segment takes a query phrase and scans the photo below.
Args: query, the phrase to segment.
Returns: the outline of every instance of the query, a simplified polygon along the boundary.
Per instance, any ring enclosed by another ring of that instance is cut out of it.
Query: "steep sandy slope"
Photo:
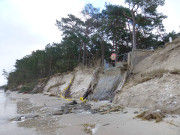
[[[71,79],[74,77],[74,79],[69,90],[70,90],[70,94],[72,98],[79,98],[83,96],[86,91],[89,87],[91,83],[94,83],[94,87],[88,96],[89,96],[88,99],[101,100],[112,100],[113,96],[114,98],[114,93],[118,86],[118,85],[122,78],[121,73],[119,68],[113,68],[109,70],[102,72],[101,68],[96,77],[96,78],[93,79],[93,76],[97,68],[82,68],[78,67],[72,72],[60,74],[57,74],[51,77],[50,78],[44,88],[43,93],[46,94],[55,96],[59,96],[60,92],[63,93],[63,89],[64,91],[70,84]]]
[[[119,68],[114,67],[104,71],[105,72],[99,73],[97,84],[92,95],[92,98],[90,99],[97,100],[107,100],[112,101],[113,97],[114,99],[115,91],[116,91],[119,84],[123,78],[122,77],[122,73],[121,73]]]
[[[46,94],[57,96],[58,96],[61,91],[62,93],[64,89],[67,88],[73,76],[75,77],[71,87],[70,89],[72,97],[78,97],[78,98],[82,96],[87,89],[90,83],[92,76],[93,69],[85,68],[77,68],[72,72],[60,74],[57,74],[51,77],[48,81],[45,87],[44,88],[43,93]]]
[[[141,61],[138,65],[136,65],[134,70],[133,73],[137,73],[142,72],[140,73],[150,72],[152,71],[161,69],[170,70],[180,69],[180,39],[177,39],[170,44],[168,44],[163,48],[158,49],[150,56]]]
[[[93,74],[93,70],[91,67],[90,69],[86,68],[85,69],[81,70],[83,69],[76,69],[75,78],[75,79],[71,87],[71,92],[72,96],[78,98],[82,97],[85,92],[89,86],[90,83],[92,79]]]
[[[121,92],[117,94],[114,100],[114,103],[117,103],[125,106],[138,107],[142,107],[154,109],[160,109],[169,113],[179,113],[180,115],[180,39],[178,39],[169,44],[168,44],[163,48],[157,50],[150,56],[146,58],[137,65],[134,70],[132,75],[130,76]]]

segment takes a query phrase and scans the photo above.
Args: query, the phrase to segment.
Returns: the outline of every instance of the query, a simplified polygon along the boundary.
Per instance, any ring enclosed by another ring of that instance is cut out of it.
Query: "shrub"
[[[33,89],[37,84],[37,82],[30,82],[32,83],[28,83],[22,86],[22,88],[17,92],[22,93],[31,93]]]

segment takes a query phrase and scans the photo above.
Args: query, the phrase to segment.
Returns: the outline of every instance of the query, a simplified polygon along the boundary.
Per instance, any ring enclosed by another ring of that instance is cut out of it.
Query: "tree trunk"
[[[136,35],[135,28],[136,24],[134,11],[132,9],[131,12],[133,23],[133,27],[132,38],[133,36],[132,41],[133,39],[132,44],[133,49],[136,49]]]
[[[50,56],[49,67],[49,76],[52,75],[52,56]]]
[[[79,48],[78,61],[78,63],[81,63],[81,57],[82,47],[82,43],[81,46]]]
[[[118,56],[117,58],[118,55],[117,44],[117,43],[115,41],[115,55],[116,53],[115,65],[115,67],[118,60]]]
[[[87,49],[85,55],[86,53],[86,58],[85,56],[86,60],[86,66],[88,66],[88,52]]]
[[[102,35],[101,38],[101,66],[104,67],[104,41]]]
[[[88,95],[93,93],[96,86],[98,82],[98,77],[99,73],[101,70],[101,68],[99,67],[97,68],[93,71],[93,76],[91,81],[88,87],[83,96],[83,99],[85,99],[89,96]]]
[[[128,28],[130,32],[130,39],[133,46],[132,37],[131,33],[132,33],[129,22],[128,23]],[[127,45],[128,47],[128,44]]]
[[[85,48],[85,44],[83,42],[83,63],[85,66],[85,50],[86,52]]]

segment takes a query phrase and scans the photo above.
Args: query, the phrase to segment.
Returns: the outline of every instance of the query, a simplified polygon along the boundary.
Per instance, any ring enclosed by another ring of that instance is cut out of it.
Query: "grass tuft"
[[[87,124],[83,124],[84,129],[84,133],[85,132],[88,134],[92,135],[92,129],[96,128],[95,127],[95,124],[91,124],[85,123]]]

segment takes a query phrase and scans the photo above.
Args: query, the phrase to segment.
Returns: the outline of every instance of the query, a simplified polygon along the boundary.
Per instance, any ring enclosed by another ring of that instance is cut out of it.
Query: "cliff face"
[[[179,63],[180,57],[180,39],[177,39],[170,44],[168,44],[163,48],[158,49],[152,54],[148,57],[141,61],[140,63],[135,66],[133,73],[145,73],[161,69],[165,70],[169,70],[172,71],[178,69],[176,70],[180,70],[180,61]]]
[[[79,98],[83,96],[85,92],[89,89],[91,89],[91,91],[89,95],[88,94],[88,99],[97,100],[107,100],[112,101],[115,95],[115,92],[122,78],[121,73],[119,68],[113,68],[109,70],[103,71],[102,69],[98,68],[77,68],[72,72],[61,74],[57,74],[51,77],[50,78],[47,83],[43,90],[43,93],[46,94],[53,96],[59,96],[60,92],[64,97],[65,95],[65,91],[69,90],[71,98]],[[70,84],[71,79],[74,78],[72,83]],[[98,72],[95,71],[98,70]]]
[[[122,74],[124,73],[121,73],[120,68],[110,68],[109,70],[105,70],[104,72],[99,74],[99,78],[97,82],[97,84],[92,95],[92,98],[90,99],[97,100],[107,100],[112,101],[115,95],[115,93],[122,79]]]
[[[80,97],[82,96],[88,87],[90,83],[92,76],[93,69],[89,69],[85,68],[83,69],[77,68],[79,69],[75,69],[75,71],[67,73],[59,74],[57,74],[51,77],[48,81],[45,87],[44,88],[43,93],[46,94],[57,96],[59,96],[60,92],[63,93],[63,89],[64,91],[68,86],[69,85],[72,78],[74,75],[74,80],[69,90],[70,90],[71,96],[75,98]]]
[[[125,106],[138,107],[143,107],[153,109],[161,109],[170,113],[180,113],[180,61],[179,63],[180,57],[180,39],[178,39],[169,44],[168,44],[164,47],[155,51],[151,55],[140,62],[134,67],[133,73],[128,79],[126,83],[121,92],[115,96],[114,103],[117,103]]]

